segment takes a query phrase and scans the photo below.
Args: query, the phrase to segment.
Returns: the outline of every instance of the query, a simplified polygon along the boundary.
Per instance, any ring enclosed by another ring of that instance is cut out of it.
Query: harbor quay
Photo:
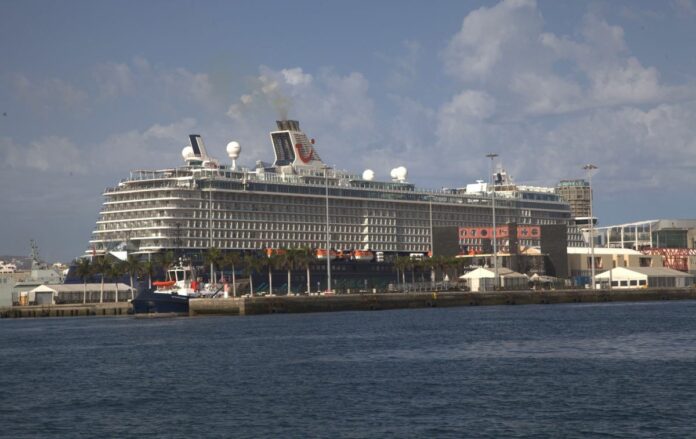
[[[0,308],[0,318],[45,317],[63,317],[108,316],[125,316],[132,313],[132,306],[127,300],[122,302],[79,304],[51,304],[4,307]]]
[[[190,298],[188,316],[220,315],[238,316],[283,313],[300,313],[358,311],[369,311],[442,307],[485,306],[547,304],[688,300],[696,300],[696,287],[684,288],[657,288],[649,289],[595,290],[585,289],[563,290],[476,292],[441,292],[379,293],[297,296],[265,296],[230,298]],[[124,316],[132,314],[132,306],[130,302],[17,306],[0,308],[0,318],[115,316]]]
[[[212,315],[235,315],[239,316],[281,313],[299,313],[353,311],[368,311],[415,308],[444,307],[549,304],[577,303],[623,302],[678,300],[696,300],[696,288],[676,288],[656,289],[600,290],[579,289],[575,290],[529,291],[506,291],[479,293],[465,292],[376,293],[372,294],[349,294],[322,296],[270,296],[218,299],[195,298],[189,301],[189,316]]]

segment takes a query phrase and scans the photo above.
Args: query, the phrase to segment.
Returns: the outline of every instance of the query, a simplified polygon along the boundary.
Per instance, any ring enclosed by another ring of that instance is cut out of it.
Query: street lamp
[[[587,173],[589,183],[590,197],[590,238],[591,260],[591,279],[592,289],[595,290],[596,289],[595,276],[595,268],[594,245],[594,229],[593,204],[592,175],[592,171],[598,169],[598,167],[592,164],[587,164],[582,167]]]
[[[328,177],[328,166],[324,167],[325,187],[325,196],[326,218],[326,253],[327,275],[327,292],[331,292],[331,265],[330,242],[330,235],[329,204]]]
[[[498,273],[497,250],[496,227],[495,204],[495,188],[493,179],[494,161],[497,156],[498,158],[498,153],[490,153],[485,156],[491,159],[491,167],[490,180],[492,183],[491,187],[492,211],[493,233],[493,246],[494,276],[494,289],[498,289]]]

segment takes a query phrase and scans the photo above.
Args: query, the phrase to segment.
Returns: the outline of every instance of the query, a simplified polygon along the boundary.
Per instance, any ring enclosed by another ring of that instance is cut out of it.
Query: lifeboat
[[[353,259],[357,261],[372,261],[374,258],[374,254],[372,251],[366,250],[354,250],[353,255]]]
[[[282,255],[286,253],[286,250],[284,249],[280,249],[268,248],[265,250],[267,258],[268,257],[270,257],[273,255]]]
[[[176,282],[172,280],[170,281],[154,281],[152,284],[157,287],[162,288],[170,287],[174,285]]]
[[[317,249],[315,254],[317,259],[321,259],[325,260],[327,257],[327,250],[325,249]],[[329,254],[330,259],[332,260],[336,259],[336,252],[332,249]]]

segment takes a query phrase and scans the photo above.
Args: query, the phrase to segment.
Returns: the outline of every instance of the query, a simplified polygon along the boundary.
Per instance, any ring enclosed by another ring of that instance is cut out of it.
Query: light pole
[[[326,253],[327,275],[327,292],[331,292],[331,266],[330,243],[330,233],[329,226],[330,228],[329,211],[329,203],[328,180],[328,166],[324,168],[325,184],[325,195],[326,217]]]
[[[497,250],[496,227],[495,204],[495,183],[493,179],[494,163],[495,158],[498,157],[498,153],[490,153],[485,156],[491,159],[491,166],[490,181],[492,182],[491,189],[492,208],[493,236],[493,250],[494,272],[494,289],[498,289],[498,273]]]
[[[592,177],[592,171],[598,169],[598,167],[592,164],[587,164],[582,168],[587,171],[587,174],[589,183],[590,197],[590,238],[591,260],[591,280],[592,290],[596,290],[595,275],[595,268],[594,245],[594,231],[593,202]]]
[[[433,222],[432,201],[432,197],[430,197],[429,202],[429,211],[430,233],[430,253],[431,263],[434,256],[433,249],[434,245],[433,226]],[[431,285],[435,284],[435,270],[431,267]]]

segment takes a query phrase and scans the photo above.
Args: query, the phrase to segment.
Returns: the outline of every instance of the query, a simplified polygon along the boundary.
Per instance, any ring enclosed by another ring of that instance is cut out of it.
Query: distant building
[[[134,294],[134,289],[127,285],[122,283],[88,283],[86,284],[42,284],[30,289],[26,289],[13,293],[12,302],[12,306],[33,305],[71,304],[90,303],[113,302],[122,302],[132,299]],[[118,293],[118,299],[115,297]]]
[[[595,273],[599,273],[603,271],[618,267],[638,268],[663,267],[664,259],[661,255],[647,255],[635,250],[618,248],[594,248],[595,269]],[[578,248],[568,247],[568,271],[571,277],[576,279],[579,284],[590,282],[592,258],[592,252],[591,248]],[[586,278],[584,281],[578,280],[578,277]]]
[[[671,288],[680,288],[692,286],[694,283],[694,276],[679,271],[664,267],[617,267],[594,276],[598,287],[609,286],[620,289],[639,288],[658,288],[662,287]]]
[[[567,278],[567,255],[568,239],[567,226],[558,224],[536,225],[521,225],[510,223],[496,226],[496,240],[499,266],[506,267],[514,271],[538,273],[561,278]],[[493,266],[493,226],[465,227],[434,227],[433,256],[457,256],[469,260],[471,267],[480,264]]]
[[[696,219],[657,219],[595,228],[596,240],[598,244],[604,247],[619,248],[631,248],[635,250],[642,250],[646,248],[696,248]]]
[[[663,257],[665,267],[696,275],[696,219],[658,219],[596,228],[596,242],[599,246],[614,248],[625,248],[638,250],[647,255],[659,255]]]
[[[561,180],[556,188],[558,195],[570,205],[571,211],[572,218],[587,218],[591,216],[590,210],[591,198],[591,189],[589,183],[583,179],[578,179],[576,180]]]

